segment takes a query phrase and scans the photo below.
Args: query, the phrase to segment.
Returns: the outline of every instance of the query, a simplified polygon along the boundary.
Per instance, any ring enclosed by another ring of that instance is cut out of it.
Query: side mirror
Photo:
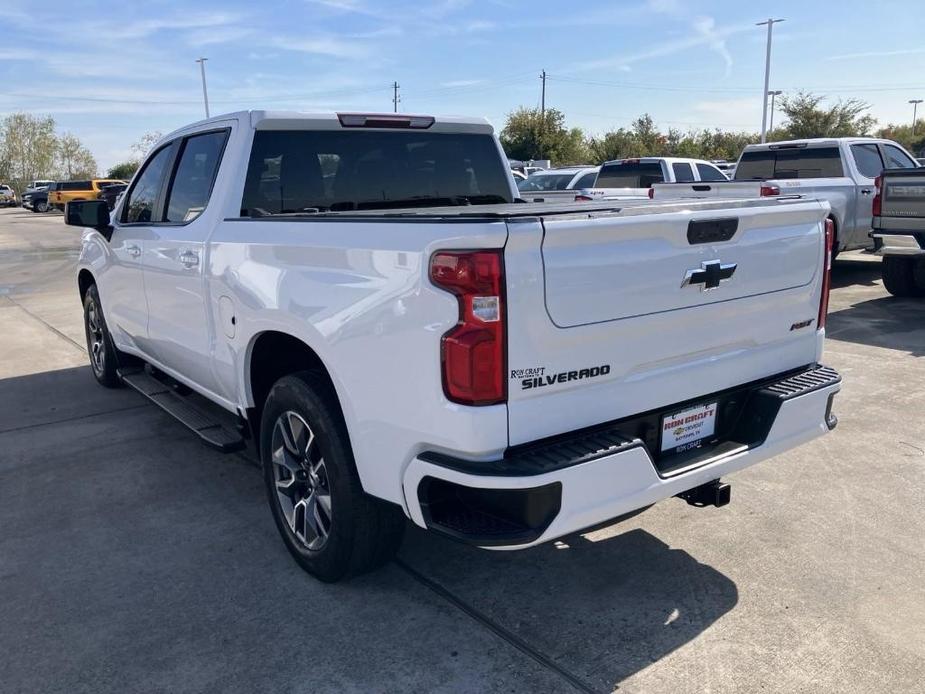
[[[75,201],[67,203],[65,213],[65,224],[83,227],[91,227],[101,232],[108,239],[111,234],[110,213],[105,200],[87,200],[83,201]]]

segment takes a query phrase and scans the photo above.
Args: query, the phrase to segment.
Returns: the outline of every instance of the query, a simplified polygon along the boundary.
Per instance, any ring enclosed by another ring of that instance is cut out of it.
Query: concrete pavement
[[[203,447],[182,426],[132,392],[100,389],[88,371],[73,267],[80,236],[60,218],[16,209],[0,211],[0,687],[4,692],[263,691],[438,691],[821,692],[920,691],[925,673],[925,419],[925,302],[890,298],[879,283],[878,259],[852,254],[836,262],[826,358],[846,379],[835,406],[841,423],[833,435],[731,477],[734,502],[724,509],[696,509],[671,499],[622,524],[517,554],[479,551],[410,527],[398,563],[344,585],[323,586],[296,568],[276,535],[256,467],[244,455],[222,456]]]

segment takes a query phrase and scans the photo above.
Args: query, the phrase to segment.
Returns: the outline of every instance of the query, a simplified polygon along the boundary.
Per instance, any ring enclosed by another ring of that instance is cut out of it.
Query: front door
[[[143,276],[143,259],[146,247],[150,241],[161,203],[163,188],[173,155],[173,145],[165,145],[147,159],[113,220],[113,233],[110,241],[111,257],[106,270],[99,278],[104,315],[116,344],[121,347],[132,347],[149,354],[147,338],[148,308],[145,295]]]

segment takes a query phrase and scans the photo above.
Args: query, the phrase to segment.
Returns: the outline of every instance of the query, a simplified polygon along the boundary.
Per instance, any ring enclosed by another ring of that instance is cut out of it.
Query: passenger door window
[[[912,159],[896,146],[886,144],[882,146],[887,168],[917,168],[917,164]]]
[[[186,223],[196,219],[203,211],[208,203],[227,137],[227,131],[207,133],[190,137],[184,141],[170,189],[167,207],[166,221]]]
[[[884,167],[878,148],[875,144],[853,144],[851,147],[852,154],[859,171],[863,176],[870,178],[875,178],[880,175]]]
[[[171,158],[172,144],[163,147],[148,159],[141,174],[128,194],[128,199],[123,207],[123,215],[122,222],[127,223],[151,223],[155,221],[155,213],[159,206],[164,177]]]
[[[691,165],[687,163],[674,163],[672,166],[676,182],[694,182],[694,177]]]
[[[597,172],[591,172],[580,177],[577,182],[573,185],[573,189],[579,189],[590,188],[594,187],[594,183],[597,176]]]

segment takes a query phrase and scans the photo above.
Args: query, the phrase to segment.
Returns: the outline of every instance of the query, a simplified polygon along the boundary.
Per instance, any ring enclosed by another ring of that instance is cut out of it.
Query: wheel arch
[[[80,270],[77,277],[79,293],[82,302],[85,297],[86,293],[90,286],[96,284],[96,280],[90,270],[85,268]]]
[[[249,404],[248,417],[254,436],[259,438],[259,423],[264,403],[274,383],[284,376],[301,371],[315,370],[322,374],[330,387],[343,416],[343,410],[335,383],[327,366],[317,352],[303,340],[288,333],[274,330],[267,330],[256,334],[251,339],[247,352],[244,374],[245,396]]]

